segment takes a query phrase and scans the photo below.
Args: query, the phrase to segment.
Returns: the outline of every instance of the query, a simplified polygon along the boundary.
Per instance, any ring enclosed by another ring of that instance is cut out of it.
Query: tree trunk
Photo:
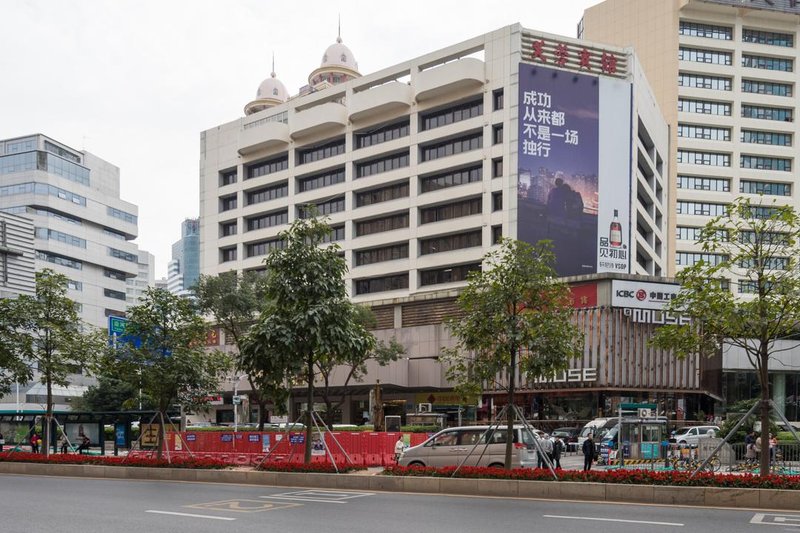
[[[46,407],[46,411],[42,428],[42,447],[41,452],[48,458],[50,454],[50,443],[51,435],[50,437],[52,422],[53,410],[52,383],[48,375],[46,386],[47,386]]]
[[[506,410],[506,418],[507,422],[506,435],[505,469],[510,470],[512,466],[513,434],[513,425],[515,417],[514,402],[516,371],[516,365],[517,351],[515,347],[511,350],[511,362],[509,370],[509,383]]]
[[[760,348],[760,370],[759,377],[761,388],[761,429],[760,436],[761,438],[760,475],[765,476],[770,473],[770,451],[769,447],[770,433],[770,394],[768,368],[769,359],[768,346],[768,341],[762,340]]]
[[[311,460],[311,441],[313,420],[312,419],[312,415],[314,395],[314,377],[313,354],[309,353],[307,360],[307,404],[305,416],[306,423],[304,461],[305,464],[310,464]]]
[[[257,403],[259,407],[258,426],[258,431],[264,431],[264,426],[266,419],[266,406],[267,402],[266,402],[259,393],[257,396]]]

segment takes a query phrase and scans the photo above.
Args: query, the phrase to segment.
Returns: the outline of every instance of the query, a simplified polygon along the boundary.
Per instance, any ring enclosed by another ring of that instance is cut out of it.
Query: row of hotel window
[[[680,189],[701,190],[717,192],[730,192],[731,178],[704,177],[698,176],[678,175],[677,186]],[[739,192],[749,194],[759,194],[779,196],[791,196],[792,186],[788,183],[784,183],[741,179],[739,183]]]
[[[88,200],[84,197],[71,192],[45,183],[33,182],[26,182],[14,185],[0,186],[0,197],[27,194],[46,195],[53,196],[80,206],[86,207]],[[131,224],[137,224],[138,218],[137,216],[107,205],[107,213],[108,215]]]
[[[732,91],[733,81],[732,77],[680,72],[678,78],[678,85],[682,87],[693,88],[717,90],[718,91]],[[793,84],[789,83],[773,82],[746,79],[742,79],[741,84],[741,92],[745,93],[787,97],[793,96]]]
[[[731,154],[726,153],[708,152],[692,150],[678,149],[677,163],[710,166],[731,167]],[[792,168],[792,159],[751,155],[740,155],[740,161],[739,168],[748,169],[770,170],[774,171],[791,172]]]
[[[734,28],[729,26],[716,25],[686,21],[680,21],[679,26],[679,34],[685,36],[706,38],[722,40],[733,40]],[[741,38],[742,42],[784,47],[794,47],[794,35],[790,33],[777,32],[743,28]]]
[[[709,216],[723,216],[727,214],[728,204],[721,203],[690,201],[677,200],[676,205],[676,210],[677,214]],[[776,214],[776,209],[768,206],[751,206],[748,215],[754,219],[766,219]]]
[[[680,138],[701,139],[717,141],[731,141],[731,127],[721,127],[678,123],[677,136]],[[769,145],[778,146],[792,146],[793,140],[793,134],[789,133],[742,129],[740,132],[740,141],[744,143]]]
[[[476,197],[445,204],[419,208],[419,225],[481,214],[483,201],[481,197]],[[355,222],[355,237],[409,227],[409,212],[404,212]],[[288,209],[285,208],[267,213],[261,213],[244,218],[244,232],[251,231],[288,224],[289,218]],[[322,216],[345,211],[345,197],[339,197],[327,201],[297,206],[297,218],[308,218],[315,214]],[[220,237],[238,234],[238,220],[228,220],[220,223]],[[503,197],[501,191],[492,193],[492,211],[498,211],[503,209]],[[392,186],[391,190],[406,189],[406,197],[408,183]]]
[[[683,98],[679,98],[678,103],[678,111],[683,112],[721,116],[731,116],[733,104],[729,102],[712,101]],[[787,122],[793,122],[793,109],[746,104],[741,104],[741,117],[746,118]]]
[[[87,248],[87,243],[86,239],[65,233],[57,230],[41,227],[37,227],[35,230],[35,237],[42,240],[52,240],[64,243],[73,246],[81,248]],[[121,251],[114,248],[108,247],[108,252],[110,256],[133,262],[139,261],[136,255]],[[121,240],[125,240],[125,236],[104,228],[103,233]],[[65,218],[51,212],[40,209],[33,209],[39,213],[45,213],[50,216],[54,216],[65,219]]]
[[[473,150],[481,149],[483,145],[483,133],[479,130],[457,138],[434,142],[419,146],[419,162],[425,162]],[[403,167],[410,166],[410,151],[406,150],[354,163],[354,174],[356,178],[361,178]],[[288,153],[286,152],[266,161],[249,164],[245,168],[245,179],[250,179],[283,171],[289,168]],[[345,153],[345,143],[343,138],[326,144],[314,150],[319,150],[319,157],[314,161],[324,159]],[[219,182],[221,187],[237,183],[238,175],[236,168],[220,172]],[[502,125],[495,125],[492,131],[493,144],[503,143],[503,130]],[[303,163],[301,155],[301,160],[298,164]]]
[[[420,194],[480,181],[484,178],[482,163],[476,162],[469,165],[419,177],[419,188]],[[408,181],[380,188],[355,192],[356,208],[394,199],[409,196]],[[345,182],[345,167],[339,167],[308,176],[298,177],[296,191],[301,193]],[[247,206],[286,197],[289,193],[288,181],[282,181],[271,185],[243,191],[244,205]],[[219,197],[219,213],[238,208],[238,192]],[[503,157],[492,159],[492,178],[501,177],[503,173]]]
[[[684,61],[728,66],[732,66],[733,62],[733,53],[723,51],[699,49],[680,46],[679,49],[678,59]],[[741,59],[741,67],[788,72],[793,72],[793,59],[764,56],[743,53]]]

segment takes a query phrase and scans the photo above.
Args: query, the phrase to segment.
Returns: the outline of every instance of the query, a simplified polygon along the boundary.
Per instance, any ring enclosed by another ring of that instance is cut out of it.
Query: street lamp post
[[[233,401],[234,417],[234,433],[238,432],[238,412],[240,403],[240,399],[238,397],[238,390],[239,382],[248,375],[242,375],[240,376],[236,376],[233,378],[234,382],[234,389],[232,403]]]

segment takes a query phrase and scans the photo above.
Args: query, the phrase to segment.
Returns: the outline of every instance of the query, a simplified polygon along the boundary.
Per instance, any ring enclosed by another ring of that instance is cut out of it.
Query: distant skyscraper
[[[120,199],[120,185],[119,168],[88,152],[75,150],[55,140],[40,134],[0,141],[0,211],[33,219],[34,231],[35,267],[37,271],[48,267],[68,277],[68,297],[77,302],[82,321],[105,329],[108,315],[124,315],[126,308],[126,280],[138,276],[138,246],[132,242],[138,234],[137,206]]]
[[[172,245],[172,259],[168,264],[168,270],[167,287],[170,292],[180,295],[188,295],[191,288],[196,282],[199,275],[199,218],[185,219],[181,226],[181,239]]]

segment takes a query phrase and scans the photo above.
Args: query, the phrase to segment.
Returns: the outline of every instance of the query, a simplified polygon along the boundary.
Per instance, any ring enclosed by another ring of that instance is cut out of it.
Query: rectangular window
[[[721,254],[704,253],[684,252],[676,252],[676,265],[681,266],[691,266],[702,261],[707,264],[715,266],[728,259],[727,255]]]
[[[420,147],[421,161],[429,161],[483,148],[483,136],[482,132],[478,132],[462,137],[450,140],[422,146]]]
[[[89,177],[90,173],[89,169],[79,165],[77,163],[63,159],[51,153],[38,152],[38,162],[37,167],[50,173],[61,176],[69,180],[87,186],[91,185]]]
[[[220,172],[220,186],[224,186],[233,184],[237,182],[237,170],[232,170]]]
[[[224,248],[220,248],[220,262],[224,263],[234,261],[237,259],[237,250],[235,246],[234,247]]]
[[[425,193],[474,182],[478,182],[482,180],[482,165],[478,165],[450,171],[420,178],[421,188],[420,186],[421,193]]]
[[[82,282],[73,280],[68,280],[67,283],[67,288],[71,290],[78,291],[82,291],[82,286],[83,288]]]
[[[280,238],[275,238],[246,244],[245,246],[246,258],[269,255],[268,254],[273,250],[284,248],[286,244],[284,239]]]
[[[30,138],[18,139],[14,141],[9,141],[5,143],[5,154],[11,154],[35,150],[36,146],[36,137],[28,137]]]
[[[450,266],[447,267],[420,271],[420,285],[425,286],[465,281],[469,273],[481,270],[481,263],[473,263],[473,264]]]
[[[329,142],[311,147],[302,148],[297,150],[297,164],[300,165],[306,164],[343,154],[345,150],[346,143],[344,138],[340,138]]]
[[[747,54],[743,54],[742,59],[742,66],[745,67],[770,70],[776,71],[791,72],[793,71],[793,59],[788,59],[778,58],[759,56]]]
[[[405,182],[396,184],[378,189],[360,192],[356,193],[356,208],[392,200],[400,198],[404,198],[409,196],[409,182]]]
[[[36,152],[30,152],[26,153],[19,153],[0,157],[0,175],[5,174],[9,174],[38,169],[37,168],[37,157]],[[8,150],[8,145],[5,149]],[[6,151],[7,155],[10,152]]]
[[[113,230],[107,228],[103,228],[103,234],[115,239],[120,240],[127,240],[126,235],[123,234]]]
[[[503,159],[504,158],[501,157],[492,159],[492,178],[503,177]]]
[[[688,150],[678,150],[678,155],[677,162],[681,163],[698,165],[713,166],[730,167],[730,154],[707,152]]]
[[[69,160],[75,163],[81,163],[81,159],[80,155],[76,154],[57,145],[56,145],[49,141],[45,140],[44,145],[45,150],[61,157]]]
[[[492,93],[493,110],[495,111],[503,109],[504,105],[504,88],[496,89]]]
[[[726,52],[680,47],[679,50],[679,60],[712,64],[724,65],[728,66],[732,65],[732,53]]]
[[[731,114],[732,105],[729,103],[710,101],[679,98],[678,103],[678,112],[684,112],[722,116],[730,116]]]
[[[408,151],[363,162],[356,163],[356,178],[361,178],[380,173],[386,172],[400,168],[408,167],[410,162]]]
[[[771,120],[789,122],[793,122],[793,116],[792,109],[788,108],[779,108],[742,104],[742,117],[749,118],[767,120]]]
[[[361,266],[376,263],[396,260],[408,258],[409,254],[409,246],[407,242],[387,246],[365,250],[356,250],[355,255],[356,266]]]
[[[474,215],[482,213],[482,199],[479,197],[452,203],[425,208],[420,208],[420,224],[424,224],[457,218]]]
[[[420,125],[421,131],[425,131],[447,125],[479,116],[483,115],[483,99],[479,99],[430,112],[422,113],[420,117]]]
[[[237,194],[227,196],[219,198],[220,212],[223,212],[235,209],[237,208]]]
[[[250,179],[278,172],[288,168],[288,154],[282,154],[281,156],[265,161],[248,165],[246,172],[247,179]]]
[[[492,211],[499,211],[503,209],[503,195],[502,191],[492,192]]]
[[[288,223],[288,212],[287,208],[279,211],[247,217],[245,220],[246,227],[246,231],[251,231],[286,224]]]
[[[345,210],[345,200],[344,196],[317,203],[309,203],[302,206],[298,206],[298,217],[302,219],[310,218],[315,211],[317,216],[324,216],[343,211]]]
[[[724,26],[698,23],[684,21],[680,21],[679,26],[679,35],[698,37],[722,40],[732,40],[732,28]]]
[[[112,298],[120,300],[126,300],[126,294],[123,292],[105,288],[104,291],[104,296],[110,298]]]
[[[246,201],[247,206],[268,201],[288,196],[288,182],[282,182],[277,184],[247,191],[245,191]]]
[[[687,138],[702,139],[718,141],[730,141],[731,137],[731,129],[723,127],[698,126],[689,124],[678,124],[677,136],[681,138]]]
[[[58,265],[80,270],[82,270],[82,262],[77,260],[55,254],[37,251],[36,254],[36,259]]]
[[[356,222],[356,236],[362,236],[409,227],[409,212],[405,212],[384,217]]]
[[[768,157],[749,155],[740,155],[740,168],[744,168],[768,170],[778,171],[791,172],[791,159],[772,157]]]
[[[39,227],[35,229],[35,237],[44,240],[51,240],[81,248],[86,248],[86,240],[84,239],[55,230]]]
[[[791,185],[786,183],[765,182],[750,180],[740,180],[740,193],[771,195],[782,196],[791,196]]]
[[[364,131],[354,133],[355,145],[356,149],[364,148],[408,136],[410,132],[409,120],[405,119],[404,121],[383,126]]]
[[[341,168],[325,171],[321,173],[309,176],[297,178],[298,186],[298,192],[304,192],[345,182],[345,168]]]
[[[724,91],[732,91],[732,79],[728,77],[712,76],[706,75],[685,73],[681,72],[678,77],[678,86],[705,89]]]
[[[138,263],[138,255],[119,250],[114,248],[108,247],[108,255],[115,258],[134,263]]]
[[[500,244],[502,240],[503,236],[502,229],[502,225],[496,225],[491,227],[492,235],[492,244]]]
[[[678,175],[677,187],[681,189],[700,190],[719,192],[730,192],[730,179],[726,178],[694,177],[694,176]]]
[[[104,268],[104,276],[112,279],[122,281],[126,281],[127,277],[125,273],[114,269]]]
[[[405,273],[371,278],[367,278],[355,280],[356,291],[356,295],[407,289],[409,282],[409,277],[407,272]]]
[[[792,145],[792,133],[781,133],[742,129],[740,138],[743,143],[763,144],[767,145],[788,146]]]
[[[343,225],[331,226],[331,232],[321,240],[325,243],[340,241],[345,239],[345,226]]]
[[[237,234],[237,224],[236,220],[231,222],[226,222],[220,223],[220,236],[222,237],[229,236]]]
[[[677,226],[676,231],[676,238],[679,240],[683,240],[695,242],[700,238],[702,230],[703,229],[699,227],[695,227]]]
[[[787,83],[767,82],[744,79],[742,82],[742,92],[746,93],[761,94],[776,96],[791,97],[793,94],[793,86]]]
[[[111,207],[107,207],[107,214],[113,217],[134,225],[139,221],[137,216],[118,209]],[[82,205],[85,205],[85,198]]]
[[[462,233],[425,239],[420,239],[419,243],[420,247],[420,255],[427,255],[474,247],[478,247],[482,246],[482,229]]]
[[[742,34],[742,41],[745,42],[793,48],[793,34],[754,30],[748,29],[743,29]]]
[[[503,124],[497,124],[492,127],[493,145],[501,144],[503,141]]]
[[[711,203],[707,202],[679,201],[676,204],[676,213],[681,214],[707,216],[721,216],[726,214],[726,204]]]

